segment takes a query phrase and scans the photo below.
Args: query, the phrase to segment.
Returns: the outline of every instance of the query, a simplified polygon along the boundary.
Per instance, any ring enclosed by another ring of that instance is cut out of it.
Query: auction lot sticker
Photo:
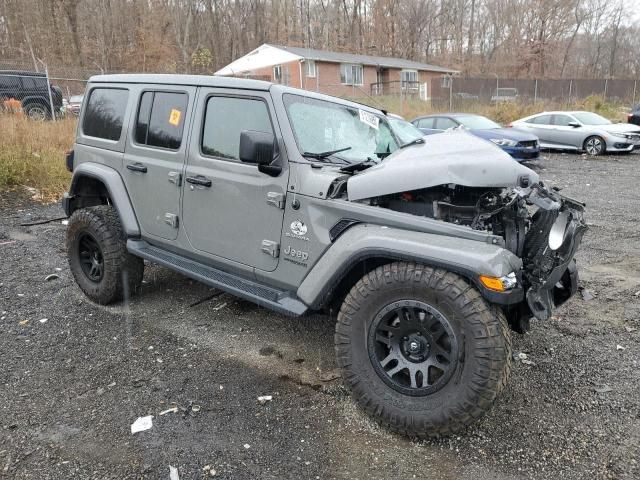
[[[379,118],[375,115],[369,112],[359,109],[359,115],[360,121],[368,125],[377,130],[379,127]]]

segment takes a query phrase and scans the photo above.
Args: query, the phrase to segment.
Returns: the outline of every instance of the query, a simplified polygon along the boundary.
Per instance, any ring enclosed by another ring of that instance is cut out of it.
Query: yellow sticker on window
[[[176,109],[172,109],[170,113],[169,122],[171,125],[178,126],[180,122],[181,115],[181,111]]]

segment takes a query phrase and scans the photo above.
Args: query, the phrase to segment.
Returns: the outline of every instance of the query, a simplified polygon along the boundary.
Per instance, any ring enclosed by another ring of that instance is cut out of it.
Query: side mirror
[[[256,164],[260,172],[273,176],[278,176],[282,170],[281,166],[274,164],[276,159],[276,144],[274,135],[270,133],[250,130],[241,131],[240,138],[239,157],[242,162]]]
[[[577,122],[573,121],[571,122],[568,123],[568,124],[570,127],[577,128],[581,126],[581,124]]]

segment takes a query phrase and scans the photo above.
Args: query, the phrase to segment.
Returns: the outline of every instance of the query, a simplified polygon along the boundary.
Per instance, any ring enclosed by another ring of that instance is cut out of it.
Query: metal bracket
[[[284,209],[285,205],[285,196],[283,193],[275,192],[268,192],[267,195],[267,204],[273,205],[274,206],[280,209]]]
[[[168,180],[169,182],[174,184],[179,187],[181,186],[181,181],[182,177],[181,173],[173,171],[168,172]]]
[[[178,228],[179,222],[177,214],[165,213],[164,219],[165,223],[169,225],[174,228]]]
[[[280,246],[277,242],[266,239],[262,241],[261,251],[275,258],[279,257],[280,250]]]

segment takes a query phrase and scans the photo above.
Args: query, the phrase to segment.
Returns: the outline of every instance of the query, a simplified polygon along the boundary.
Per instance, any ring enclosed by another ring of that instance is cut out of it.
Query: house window
[[[346,64],[341,64],[340,75],[340,79],[342,84],[349,85],[363,85],[363,69],[362,65]]]
[[[278,65],[273,67],[273,79],[275,83],[282,83],[282,65]]]
[[[312,78],[316,77],[316,66],[315,61],[311,60],[307,60],[306,63],[306,67],[307,77],[312,77]]]
[[[403,90],[418,89],[418,72],[415,70],[401,70],[401,85]]]

